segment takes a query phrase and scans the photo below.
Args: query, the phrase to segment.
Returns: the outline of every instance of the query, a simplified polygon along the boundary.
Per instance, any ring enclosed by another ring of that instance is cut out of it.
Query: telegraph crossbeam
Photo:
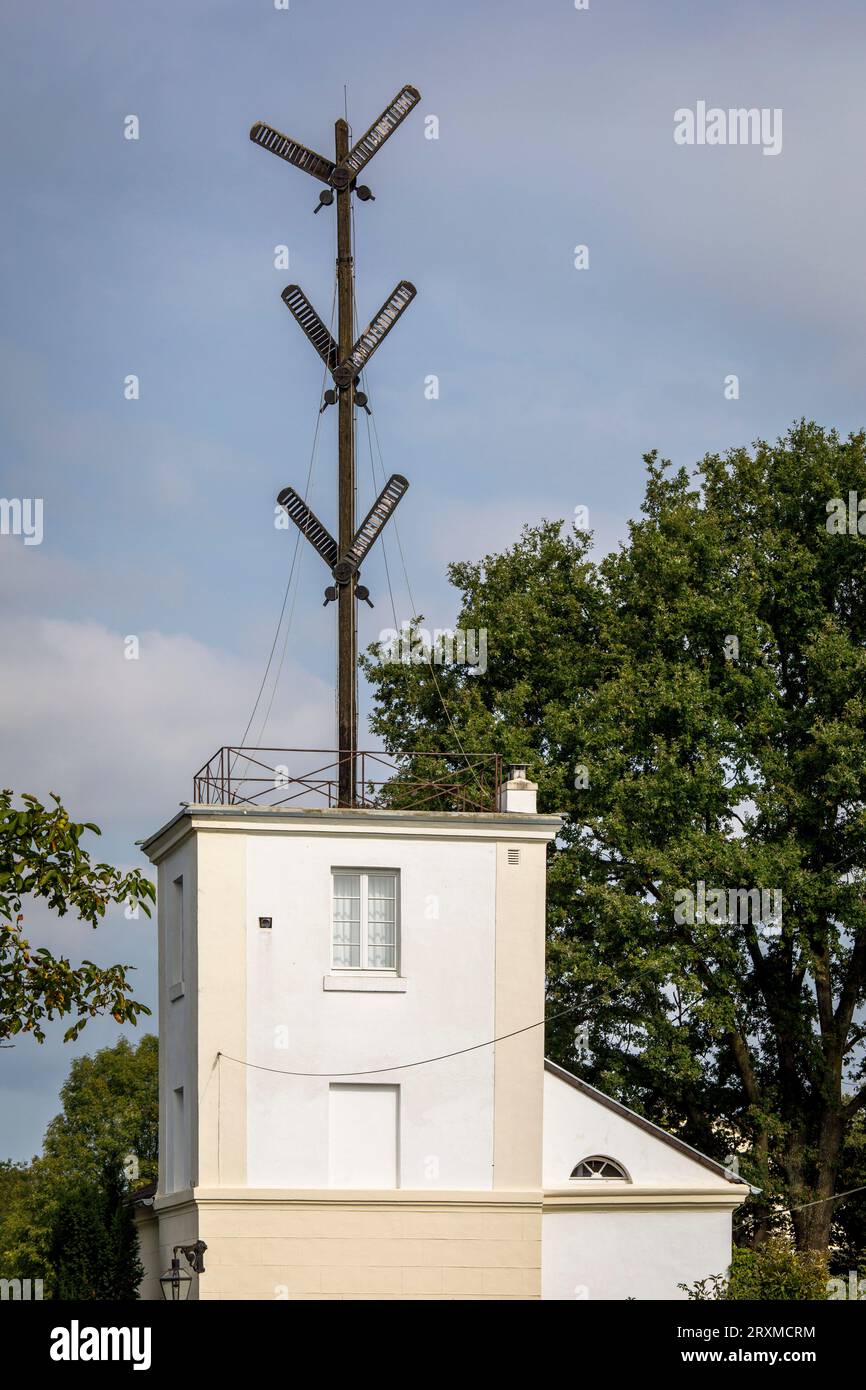
[[[392,475],[361,525],[356,528],[354,508],[355,484],[355,408],[367,408],[367,397],[359,388],[360,374],[416,295],[415,286],[402,279],[360,335],[354,340],[355,312],[350,198],[355,195],[363,202],[375,200],[370,188],[357,182],[358,175],[421,100],[417,89],[405,85],[358,141],[350,147],[348,122],[337,119],[333,161],[263,122],[255,122],[249,134],[253,142],[325,184],[314,212],[336,203],[338,336],[336,341],[299,286],[290,284],[282,293],[283,301],[330,372],[335,387],[325,392],[322,408],[338,404],[338,532],[336,540],[292,487],[283,488],[277,499],[330,569],[334,583],[325,590],[325,603],[338,602],[338,718],[339,764],[338,805],[350,807],[357,803],[357,601],[370,602],[368,589],[359,583],[360,567],[410,484],[399,474]]]

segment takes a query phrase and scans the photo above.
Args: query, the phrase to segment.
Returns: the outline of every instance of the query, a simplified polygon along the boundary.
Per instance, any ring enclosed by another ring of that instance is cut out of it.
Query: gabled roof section
[[[663,1129],[550,1060],[545,1058],[545,1070],[588,1097],[700,1164],[718,1176],[723,1178],[735,1185],[740,1185],[742,1181],[719,1163]]]
[[[139,1187],[124,1195],[123,1202],[126,1205],[144,1205],[151,1206],[157,1190],[157,1182],[154,1180],[149,1183]]]

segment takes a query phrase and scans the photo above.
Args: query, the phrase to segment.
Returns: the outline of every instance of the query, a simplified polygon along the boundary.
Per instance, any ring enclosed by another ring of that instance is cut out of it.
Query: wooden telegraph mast
[[[354,339],[354,280],[351,207],[353,193],[363,202],[374,200],[369,187],[357,184],[357,177],[376,152],[419,102],[419,92],[405,85],[367,132],[350,148],[348,123],[339,118],[335,125],[335,154],[333,162],[259,121],[250,130],[250,140],[325,183],[315,213],[336,201],[338,337],[336,341],[297,284],[287,286],[281,297],[331,373],[335,389],[325,390],[322,408],[338,403],[338,536],[335,540],[293,488],[282,489],[277,499],[330,568],[334,583],[325,590],[325,603],[338,602],[338,728],[339,758],[338,805],[350,807],[356,805],[357,699],[357,600],[370,602],[368,589],[359,583],[360,566],[409,485],[404,476],[393,474],[360,527],[355,526],[355,408],[368,409],[366,395],[359,389],[360,375],[368,360],[417,293],[409,281],[401,281],[359,337]]]

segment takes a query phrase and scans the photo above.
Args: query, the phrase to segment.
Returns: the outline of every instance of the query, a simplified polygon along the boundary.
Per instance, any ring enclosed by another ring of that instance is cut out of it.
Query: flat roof
[[[370,822],[375,820],[395,824],[433,825],[437,824],[520,828],[558,831],[567,819],[562,814],[523,812],[405,810],[396,808],[364,807],[297,807],[257,806],[253,804],[224,805],[218,804],[181,803],[181,809],[155,832],[139,843],[145,853],[164,836],[186,818],[217,821],[226,820],[258,819],[289,823],[313,820],[322,823]]]

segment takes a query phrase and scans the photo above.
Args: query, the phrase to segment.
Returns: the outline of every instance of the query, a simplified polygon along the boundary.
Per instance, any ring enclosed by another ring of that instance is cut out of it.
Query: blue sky
[[[421,89],[421,105],[365,172],[377,201],[356,207],[359,318],[365,323],[400,277],[414,281],[419,296],[374,359],[368,380],[387,471],[405,472],[412,486],[397,515],[413,593],[431,626],[445,626],[456,613],[444,566],[511,544],[523,523],[588,508],[600,551],[616,544],[642,500],[642,453],[654,446],[678,463],[785,429],[800,414],[846,431],[864,424],[863,134],[866,15],[860,2],[781,0],[720,5],[622,0],[461,3],[294,1],[282,12],[269,0],[86,0],[62,9],[8,0],[0,102],[4,130],[0,374],[3,496],[44,498],[44,543],[0,536],[5,668],[1,687],[4,783],[20,791],[60,791],[74,815],[103,824],[102,851],[121,864],[140,863],[134,846],[190,796],[192,772],[221,744],[240,740],[265,668],[294,542],[273,525],[274,495],[287,483],[303,488],[315,425],[321,367],[278,298],[286,281],[298,281],[327,319],[332,298],[334,214],[311,215],[320,185],[249,144],[248,127],[260,117],[327,154],[344,99],[357,136],[406,81]],[[311,551],[303,555],[286,658],[265,736],[275,744],[333,746],[334,610],[320,607],[325,569]],[[112,1042],[119,1030],[98,1023],[75,1045],[21,1043],[0,1058],[0,1155],[24,1158],[38,1150],[72,1054]],[[116,915],[96,933],[32,910],[30,936],[72,956],[134,962],[140,996],[155,1000],[154,927]],[[673,142],[674,111],[697,104],[782,108],[783,151],[773,159],[756,147],[680,147]],[[336,411],[323,418],[311,504],[332,525]],[[377,609],[362,609],[362,643],[391,623],[381,552],[364,569]],[[393,536],[388,543],[398,620],[411,616]],[[372,500],[364,424],[359,441],[360,506]],[[290,271],[274,269],[274,246],[289,246]],[[139,117],[140,140],[123,139],[124,117]],[[140,660],[124,661],[125,636],[139,637]],[[139,375],[140,400],[124,400],[123,381]],[[589,246],[589,270],[574,269],[575,245]],[[739,376],[740,399],[725,400],[724,378]],[[427,115],[439,117],[439,140],[424,139]],[[424,379],[439,376],[439,400],[425,399]]]

